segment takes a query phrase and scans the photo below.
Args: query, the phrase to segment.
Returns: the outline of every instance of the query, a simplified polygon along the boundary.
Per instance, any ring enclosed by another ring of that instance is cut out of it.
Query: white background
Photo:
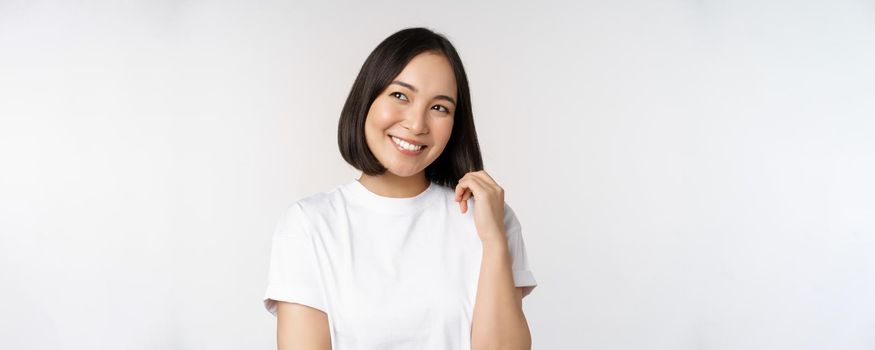
[[[425,26],[447,35],[460,52],[469,76],[478,131],[488,172],[502,185],[521,222],[537,287],[523,302],[536,349],[875,349],[875,116],[875,5],[869,1],[707,1],[465,2],[421,2],[389,1],[345,4],[324,2],[90,1],[0,1],[0,347],[7,349],[269,349],[275,346],[275,318],[262,307],[272,230],[281,212],[292,200],[345,183],[358,175],[339,155],[335,133],[340,109],[365,58],[383,38],[407,26]]]

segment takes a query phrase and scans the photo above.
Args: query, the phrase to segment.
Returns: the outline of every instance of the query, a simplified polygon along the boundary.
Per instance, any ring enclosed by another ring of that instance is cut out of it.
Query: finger
[[[462,196],[461,203],[463,204],[463,208],[462,213],[464,213],[467,211],[468,205],[468,198],[469,198],[474,195],[473,194],[470,190],[466,190],[464,194]]]
[[[461,213],[466,213],[468,209],[468,204],[467,200],[474,194],[470,184],[474,176],[469,176],[467,175],[460,180],[457,186],[457,200],[460,204]]]
[[[497,185],[497,183],[485,170],[483,170],[473,173],[480,179],[484,180],[484,182],[495,185]]]
[[[475,176],[471,176],[461,181],[466,188],[466,193],[463,193],[463,200],[466,201],[469,198],[474,196],[476,201],[477,193],[484,193],[484,187],[481,180]]]
[[[459,202],[463,199],[464,194],[468,191],[467,187],[462,186],[464,185],[459,185],[461,186],[457,187],[455,198],[456,201]]]
[[[473,175],[466,180],[466,186],[469,190],[471,192],[471,196],[477,197],[477,194],[482,193],[487,189],[486,181],[481,178],[480,175]]]
[[[464,177],[456,184],[455,195],[455,201],[459,202],[460,208],[460,212],[464,214],[467,209],[467,202],[463,201],[463,197],[467,190],[466,183],[462,180],[466,179]]]
[[[455,199],[456,201],[460,201],[462,196],[467,188],[465,184],[466,180],[471,177],[473,173],[469,172],[464,175],[457,183],[457,184],[455,188]]]
[[[467,188],[463,182],[465,178],[464,176],[462,179],[460,179],[455,188],[455,199],[456,201],[460,201],[461,197],[465,190]]]
[[[484,171],[479,171],[474,178],[480,180],[482,185],[484,185],[484,189],[494,189],[500,192],[504,190],[489,174]]]
[[[487,173],[483,172],[478,172],[477,175],[472,177],[472,180],[480,184],[481,188],[480,193],[487,195],[495,194],[501,196],[503,199],[503,188],[494,181]]]

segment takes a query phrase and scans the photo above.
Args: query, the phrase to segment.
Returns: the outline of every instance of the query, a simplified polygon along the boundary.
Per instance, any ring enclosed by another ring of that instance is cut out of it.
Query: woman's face
[[[422,171],[437,158],[445,148],[450,137],[453,126],[457,88],[453,71],[448,61],[443,55],[432,53],[423,53],[414,57],[407,65],[377,97],[370,107],[365,123],[365,134],[368,146],[380,163],[396,176],[405,177],[415,175]],[[406,140],[409,144],[397,144],[395,137]]]

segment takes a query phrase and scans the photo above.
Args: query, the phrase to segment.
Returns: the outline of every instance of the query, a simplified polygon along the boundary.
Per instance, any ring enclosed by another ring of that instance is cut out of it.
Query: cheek
[[[380,129],[381,130],[386,129],[391,126],[394,120],[394,116],[398,113],[392,108],[392,106],[378,100],[371,106],[365,123],[376,129]]]
[[[451,118],[449,121],[445,122],[437,123],[432,126],[432,131],[435,138],[435,142],[445,145],[448,142],[452,132],[453,126],[453,122]]]
[[[448,139],[450,136],[452,132],[454,124],[454,120],[452,117],[448,118],[446,122],[442,124],[441,132],[442,132],[444,136]]]
[[[372,108],[366,117],[365,124],[365,132],[367,140],[375,141],[382,137],[385,129],[387,129],[389,124],[386,121],[385,113],[381,112],[378,108]]]

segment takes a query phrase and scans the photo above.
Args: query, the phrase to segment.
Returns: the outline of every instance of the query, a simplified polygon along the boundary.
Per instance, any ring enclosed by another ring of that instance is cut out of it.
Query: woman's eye
[[[394,92],[389,95],[391,95],[395,97],[403,100],[407,100],[407,96],[400,92]],[[399,97],[397,96],[403,96],[403,98]]]
[[[442,112],[447,113],[449,112],[448,108],[445,107],[441,105],[436,105],[433,107],[439,107],[438,110]]]

